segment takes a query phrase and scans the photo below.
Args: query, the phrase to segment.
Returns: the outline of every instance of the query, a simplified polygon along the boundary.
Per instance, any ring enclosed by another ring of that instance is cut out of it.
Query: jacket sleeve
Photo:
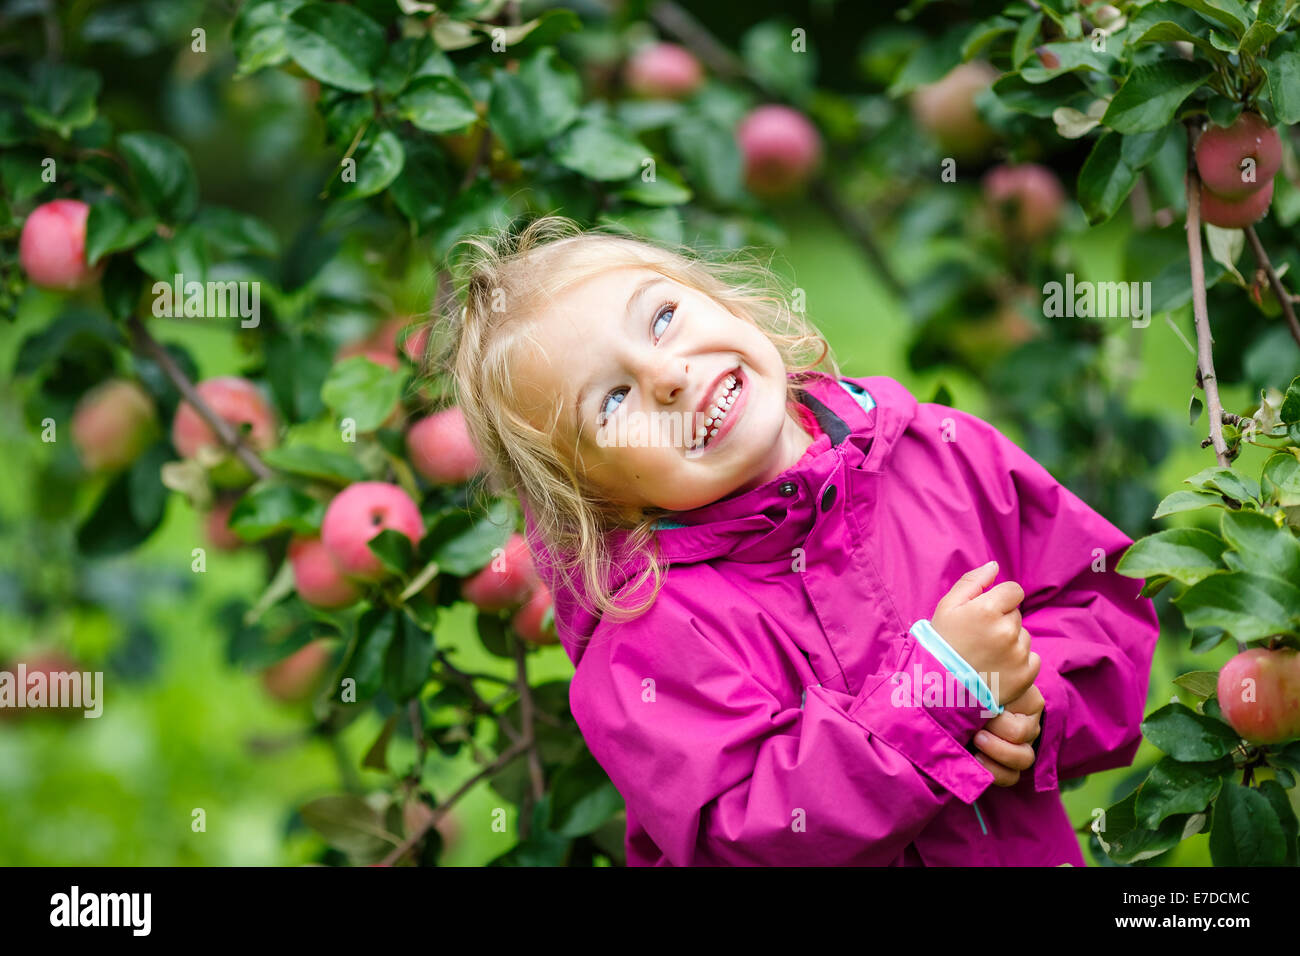
[[[1036,683],[1045,700],[1035,764],[1029,773],[1036,791],[1057,789],[1058,780],[1131,765],[1141,741],[1140,725],[1147,696],[1152,658],[1160,629],[1153,602],[1139,595],[1143,583],[1117,574],[1114,567],[1132,540],[1053,478],[1047,470],[993,426],[977,418],[948,409],[976,440],[966,447],[979,450],[976,468],[993,555],[1000,561],[999,580],[1015,580],[1023,587],[1022,622],[1042,663]],[[956,447],[966,441],[959,431]]]
[[[644,617],[618,625],[603,625],[596,631],[571,685],[571,708],[589,747],[652,840],[671,865],[884,865],[897,861],[904,849],[953,796],[971,804],[994,780],[964,745],[988,716],[976,699],[947,697],[952,706],[920,706],[906,682],[944,677],[944,666],[909,634],[902,634],[889,667],[865,682],[856,696],[815,685],[807,686],[803,704],[785,702],[763,685],[690,613],[663,591]]]

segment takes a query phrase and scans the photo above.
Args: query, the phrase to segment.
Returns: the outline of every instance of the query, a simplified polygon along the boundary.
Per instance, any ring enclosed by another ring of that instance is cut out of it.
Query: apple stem
[[[1253,225],[1245,228],[1245,233],[1259,267],[1266,273],[1271,289],[1279,302],[1293,338],[1300,346],[1300,322],[1296,317],[1292,298],[1281,282],[1259,238]]]
[[[148,331],[139,317],[133,314],[128,319],[128,328],[132,334],[135,351],[143,354],[155,361],[184,398],[216,434],[224,446],[232,450],[242,463],[259,478],[266,479],[274,476],[274,471],[262,461],[258,455],[244,443],[240,434],[226,421],[215,413],[199,395],[194,385],[168,352]]]
[[[1186,230],[1193,294],[1192,298],[1198,345],[1198,378],[1206,396],[1211,441],[1219,464],[1226,469],[1230,464],[1222,429],[1223,409],[1219,394],[1212,353],[1212,336],[1209,324],[1202,248],[1199,193],[1200,183],[1195,160],[1195,147],[1197,131],[1194,123],[1187,123],[1187,169],[1185,179],[1187,206]]]

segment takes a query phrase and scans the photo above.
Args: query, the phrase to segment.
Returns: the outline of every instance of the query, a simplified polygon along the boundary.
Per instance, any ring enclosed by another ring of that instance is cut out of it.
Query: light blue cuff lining
[[[959,680],[969,693],[974,694],[986,710],[1001,714],[1005,708],[997,703],[990,688],[975,670],[939,635],[928,619],[920,619],[912,625],[910,632],[922,646],[943,664],[945,668]]]

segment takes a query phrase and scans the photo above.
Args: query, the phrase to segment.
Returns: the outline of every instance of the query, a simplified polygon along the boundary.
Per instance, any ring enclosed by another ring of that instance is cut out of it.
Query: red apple
[[[1300,738],[1300,652],[1287,648],[1273,650],[1257,647],[1243,651],[1225,663],[1220,671],[1217,684],[1217,698],[1224,718],[1246,741],[1257,745],[1277,744]]]
[[[656,43],[640,48],[627,62],[624,73],[625,82],[630,91],[640,96],[673,99],[680,99],[689,95],[699,87],[703,79],[703,70],[694,55],[680,45],[669,43]]]
[[[40,205],[24,221],[19,244],[19,255],[22,268],[33,283],[47,288],[73,290],[94,280],[103,268],[91,269],[85,259],[86,224],[90,206],[78,200],[60,199]]]
[[[315,639],[288,656],[265,669],[262,673],[263,685],[269,695],[284,703],[298,703],[310,696],[327,669],[331,659],[328,641]]]
[[[1048,168],[1035,164],[997,165],[984,176],[983,185],[985,200],[995,221],[1013,238],[1026,242],[1033,242],[1044,238],[1056,228],[1064,211],[1065,193],[1056,175]]]
[[[779,104],[766,104],[751,111],[739,124],[736,135],[744,160],[745,185],[756,195],[769,198],[784,196],[800,191],[819,166],[822,154],[821,137],[814,125],[799,111]]]
[[[1274,189],[1274,184],[1271,179],[1261,188],[1239,200],[1233,200],[1222,198],[1203,184],[1200,191],[1201,218],[1206,222],[1222,228],[1243,228],[1256,222],[1268,212]]]
[[[58,650],[37,650],[7,664],[0,669],[13,675],[10,679],[13,683],[15,693],[23,695],[25,700],[30,687],[32,675],[38,673],[45,674],[45,707],[31,709],[12,707],[0,707],[0,719],[9,718],[34,717],[42,714],[62,717],[73,716],[77,711],[70,707],[49,707],[53,700],[51,682],[57,675],[69,674],[80,675],[86,670],[79,662]],[[25,668],[27,682],[25,686],[18,686],[19,664]],[[84,691],[85,687],[78,675],[76,680]]]
[[[1279,134],[1257,113],[1243,112],[1230,127],[1210,126],[1199,138],[1195,150],[1197,170],[1205,186],[1221,198],[1231,200],[1242,199],[1269,184],[1281,167],[1282,147]],[[1242,164],[1247,158],[1255,160],[1253,181],[1245,180]]]
[[[540,584],[526,540],[522,534],[514,533],[507,542],[501,555],[494,555],[488,566],[463,582],[461,591],[463,598],[484,611],[500,611],[522,605]]]
[[[991,86],[1000,73],[985,61],[972,61],[960,64],[939,80],[914,91],[910,103],[913,116],[918,126],[935,138],[943,151],[955,158],[975,158],[983,154],[994,141],[995,133],[980,117],[975,104],[977,95]]]
[[[406,535],[413,545],[418,545],[424,534],[423,520],[418,506],[399,485],[374,481],[364,481],[351,484],[334,497],[327,509],[322,523],[321,539],[339,571],[346,576],[362,582],[380,581],[389,573],[368,546],[368,542],[383,530],[392,529]]]
[[[550,626],[543,630],[543,621],[547,611],[554,607],[551,594],[544,584],[539,583],[528,600],[515,614],[512,620],[512,627],[524,639],[537,644],[551,645],[559,643],[553,619]]]
[[[136,383],[120,379],[111,379],[90,390],[79,401],[72,417],[71,428],[72,439],[84,467],[90,471],[117,471],[130,465],[149,444],[157,432],[156,410],[152,398]]]
[[[360,355],[369,359],[377,364],[385,366],[395,371],[400,370],[400,361],[395,351],[391,351],[378,344],[368,337],[348,343],[340,347],[336,353],[335,360],[340,361]]]
[[[339,608],[353,604],[362,595],[357,586],[342,575],[336,566],[328,550],[320,538],[295,537],[289,544],[288,555],[294,577],[296,590],[303,601],[315,606],[325,608]]]
[[[207,513],[205,518],[207,537],[212,546],[220,550],[231,551],[241,548],[246,543],[229,526],[229,519],[239,499],[239,494],[221,496]]]
[[[196,386],[197,394],[213,412],[243,434],[245,443],[255,451],[267,450],[277,442],[277,420],[273,408],[254,383],[238,377],[226,376],[205,380]],[[178,407],[172,426],[172,441],[179,454],[185,458],[193,458],[203,446],[221,449],[221,444],[215,433],[188,402],[182,402]],[[220,485],[233,486],[247,482],[252,478],[243,464],[231,459],[220,471],[214,471],[213,480]]]
[[[450,407],[419,420],[407,433],[406,442],[408,454],[413,468],[422,476],[431,482],[449,484],[464,482],[481,470],[481,463],[470,439],[463,412],[457,407]]]

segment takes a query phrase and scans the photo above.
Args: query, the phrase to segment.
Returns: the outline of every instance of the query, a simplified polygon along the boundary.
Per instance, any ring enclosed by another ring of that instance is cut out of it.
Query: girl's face
[[[562,447],[577,448],[580,469],[631,516],[647,506],[685,511],[767,482],[797,462],[812,440],[788,412],[786,371],[777,348],[755,325],[736,316],[704,294],[645,268],[620,266],[569,288],[552,300],[531,326],[540,348],[523,350],[515,380],[524,413],[537,427],[545,427],[558,401],[562,411],[556,426]]]

